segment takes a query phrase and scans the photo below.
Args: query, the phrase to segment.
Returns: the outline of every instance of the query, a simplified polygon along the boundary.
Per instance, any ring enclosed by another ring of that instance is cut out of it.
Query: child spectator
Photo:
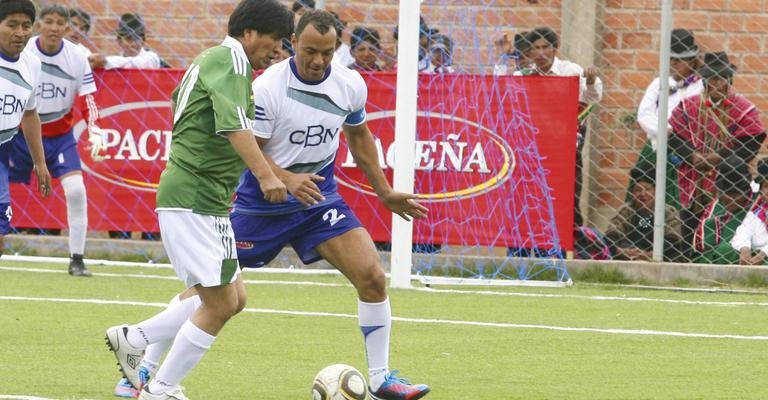
[[[92,52],[86,44],[92,45],[88,37],[91,26],[91,16],[85,11],[79,8],[69,8],[69,14],[70,28],[68,37],[67,38],[74,43],[89,57]]]
[[[452,64],[453,46],[453,40],[446,35],[438,34],[433,39],[430,49],[430,64],[428,69],[423,72],[428,73],[454,73],[455,70]]]
[[[768,254],[768,231],[765,226],[768,222],[768,159],[762,159],[758,162],[757,171],[758,175],[756,180],[760,185],[760,198],[756,201],[754,206],[746,215],[744,219],[737,229],[730,242],[733,250],[739,252],[738,263],[742,265],[763,265]]]
[[[355,61],[348,68],[360,71],[381,71],[382,69],[379,63],[379,57],[381,53],[380,38],[379,34],[375,29],[366,27],[358,27],[353,30],[351,38],[351,53]]]
[[[606,240],[615,259],[624,260],[640,260],[647,261],[652,259],[655,203],[655,165],[647,163],[635,167],[631,172],[634,184],[631,188],[630,200],[621,208],[613,219],[606,233]],[[665,212],[665,238],[664,261],[676,261],[680,258],[681,248],[681,223],[678,212],[673,207],[667,206]]]
[[[731,247],[730,242],[734,237],[735,232],[744,220],[749,210],[752,197],[750,182],[751,178],[747,164],[739,157],[731,156],[718,164],[716,184],[717,195],[704,211],[698,226],[694,234],[693,244],[696,254],[693,259],[696,263],[719,264],[735,264],[739,262],[739,254]]]
[[[109,69],[120,68],[144,68],[148,69],[155,68],[167,67],[164,61],[162,61],[158,54],[151,50],[145,48],[145,25],[141,16],[137,14],[126,13],[121,15],[117,29],[115,32],[118,44],[122,51],[122,55],[116,55],[106,56],[94,53],[89,57],[92,67]]]

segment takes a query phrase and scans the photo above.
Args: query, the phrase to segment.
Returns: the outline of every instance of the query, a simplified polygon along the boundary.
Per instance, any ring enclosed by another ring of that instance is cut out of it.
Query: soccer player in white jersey
[[[369,371],[370,394],[375,399],[420,399],[430,391],[427,385],[409,383],[388,369],[391,322],[391,309],[385,286],[384,272],[371,237],[339,194],[334,177],[335,161],[341,132],[345,135],[351,152],[385,207],[405,219],[426,217],[427,209],[416,201],[417,196],[393,191],[380,166],[372,135],[366,124],[367,87],[359,73],[332,61],[338,32],[334,15],[322,10],[307,10],[298,23],[293,41],[295,56],[271,67],[254,81],[253,88],[256,107],[255,134],[275,173],[286,185],[291,195],[286,203],[272,204],[265,202],[253,175],[247,172],[242,175],[231,219],[238,244],[238,257],[243,267],[260,267],[270,262],[289,243],[306,265],[324,259],[341,271],[357,289],[359,325],[362,332]]]
[[[0,110],[0,255],[4,247],[3,237],[10,232],[11,211],[8,175],[8,159],[11,148],[11,141],[18,132],[21,124],[24,136],[28,142],[38,182],[38,190],[44,197],[50,194],[50,176],[45,161],[40,130],[40,119],[36,109],[37,105],[36,90],[41,78],[41,64],[39,59],[30,52],[23,51],[31,35],[36,12],[34,4],[29,0],[0,0],[0,93],[2,93],[2,106]]]
[[[87,199],[77,141],[73,134],[74,119],[73,110],[78,102],[88,124],[89,139],[92,144],[92,156],[98,160],[103,149],[103,142],[94,125],[98,113],[92,95],[96,90],[94,79],[86,56],[75,44],[64,38],[69,29],[69,10],[61,5],[54,4],[43,8],[36,23],[39,34],[28,41],[25,51],[37,56],[42,64],[42,75],[37,87],[38,112],[42,123],[43,144],[47,165],[52,176],[59,179],[65,195],[69,236],[69,250],[71,257],[68,271],[71,276],[90,277],[91,273],[86,268],[83,261],[87,227]],[[23,136],[19,135],[12,140],[12,150],[10,156],[10,181],[28,184],[33,165],[28,146]]]
[[[173,123],[170,157],[160,179],[157,195],[157,213],[164,246],[178,276],[188,288],[194,288],[198,295],[179,302],[179,306],[193,310],[192,314],[170,314],[167,310],[137,324],[116,326],[106,330],[107,343],[113,351],[126,378],[136,387],[143,387],[138,399],[151,400],[186,399],[180,384],[183,379],[201,359],[227,321],[245,307],[246,293],[236,256],[236,248],[229,217],[232,199],[241,172],[246,168],[259,178],[259,185],[267,202],[284,202],[287,198],[287,188],[276,176],[265,159],[253,135],[252,127],[255,111],[250,85],[254,68],[266,68],[277,54],[283,38],[288,37],[293,29],[291,12],[276,0],[242,0],[229,17],[228,35],[220,45],[205,50],[195,58],[172,95]],[[172,341],[173,345],[151,381],[145,385],[142,381],[139,362],[147,346],[153,343],[167,343]]]

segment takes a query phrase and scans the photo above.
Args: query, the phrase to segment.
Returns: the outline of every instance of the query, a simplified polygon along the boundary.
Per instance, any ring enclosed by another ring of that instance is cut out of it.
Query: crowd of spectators
[[[763,251],[759,246],[736,234],[745,222],[765,221],[764,183],[768,177],[768,162],[757,163],[757,154],[765,138],[765,130],[760,121],[757,108],[733,88],[733,79],[736,69],[725,52],[700,53],[692,31],[676,28],[672,33],[667,119],[669,132],[665,204],[665,260],[716,263],[761,263],[765,255],[758,257],[751,250]],[[582,155],[591,110],[602,99],[603,89],[599,68],[581,65],[559,58],[560,38],[550,27],[539,27],[528,31],[505,33],[493,41],[495,52],[494,75],[578,76],[580,81],[577,129],[573,135],[577,150],[574,224],[577,229],[585,224],[580,208]],[[652,259],[656,159],[661,81],[656,77],[649,85],[638,107],[637,122],[648,139],[631,171],[625,203],[611,220],[603,239],[613,259],[648,260]],[[69,39],[86,53],[92,68],[159,68],[168,66],[158,54],[146,46],[147,31],[142,16],[134,13],[120,15],[114,35],[121,54],[106,55],[96,49],[88,37],[93,20],[83,9],[71,9]],[[391,32],[382,32],[370,26],[350,26],[335,13],[339,34],[333,61],[362,72],[396,71],[397,46],[389,50],[383,47],[382,34],[392,35],[396,45],[399,31],[397,25]],[[462,70],[453,63],[455,40],[421,18],[419,25],[418,71],[429,74],[456,73]],[[291,7],[297,20],[306,10],[317,7],[314,0],[296,0]],[[274,63],[293,56],[292,43],[286,39]],[[749,171],[756,163],[763,168],[753,177]],[[111,232],[112,237],[129,237],[130,232]]]

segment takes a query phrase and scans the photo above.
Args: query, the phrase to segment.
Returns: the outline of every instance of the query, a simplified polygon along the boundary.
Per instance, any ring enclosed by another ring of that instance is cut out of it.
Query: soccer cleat
[[[71,259],[68,270],[69,275],[73,276],[86,277],[91,277],[92,273],[85,267],[83,260],[83,255],[77,254],[72,254]]]
[[[139,376],[139,364],[144,354],[144,350],[131,346],[128,342],[126,338],[128,328],[127,324],[108,328],[105,337],[107,346],[115,355],[120,370],[131,385],[135,387],[142,387]]]
[[[387,374],[384,382],[378,390],[374,392],[369,389],[371,396],[374,400],[415,400],[423,397],[431,391],[428,386],[423,384],[413,385],[406,380],[395,376],[399,372],[395,370]]]
[[[147,386],[140,392],[139,400],[190,400],[183,394],[183,387],[178,386],[170,389],[160,394],[154,394],[150,393]]]
[[[129,398],[138,398],[142,387],[148,383],[150,379],[150,371],[146,367],[142,366],[138,370],[138,375],[140,386],[139,388],[134,387],[126,378],[121,378],[118,382],[115,387],[114,395],[118,397]]]
[[[134,387],[126,378],[121,378],[118,382],[115,387],[114,394],[116,397],[129,398],[137,398],[139,395],[139,390]]]
[[[138,390],[141,390],[145,385],[149,383],[150,377],[150,373],[149,369],[143,366],[141,366],[138,372],[139,384]]]

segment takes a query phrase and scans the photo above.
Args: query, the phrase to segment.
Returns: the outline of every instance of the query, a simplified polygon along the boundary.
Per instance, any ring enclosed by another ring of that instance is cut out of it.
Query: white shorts
[[[240,272],[237,259],[234,235],[229,218],[224,217],[196,214],[190,211],[182,210],[157,210],[162,240],[165,249],[178,277],[183,280],[188,288],[199,284],[204,287],[220,286],[234,282]]]

